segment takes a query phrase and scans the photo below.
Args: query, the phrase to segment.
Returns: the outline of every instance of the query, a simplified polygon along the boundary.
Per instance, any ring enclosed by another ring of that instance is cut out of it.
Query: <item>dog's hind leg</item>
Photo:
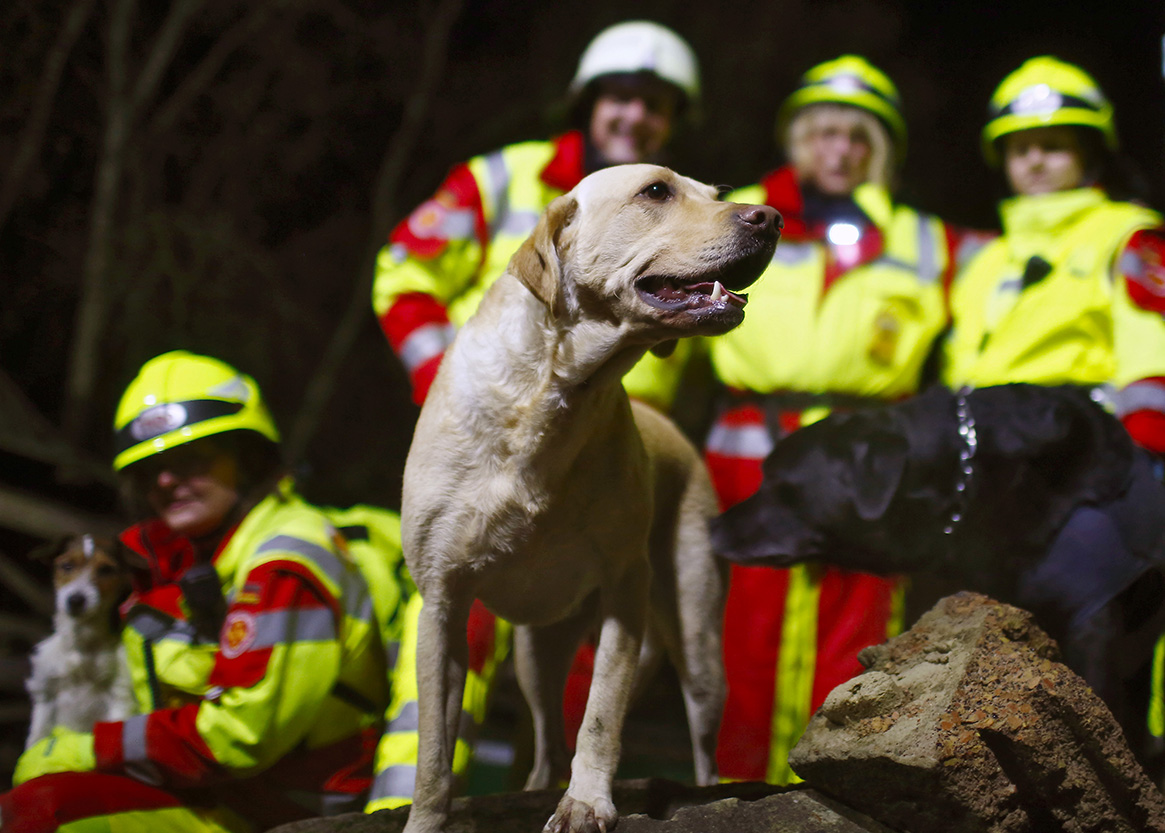
[[[418,756],[412,806],[405,829],[409,833],[439,833],[445,826],[454,789],[453,760],[469,659],[466,635],[471,600],[449,599],[437,593],[422,594],[424,600],[419,617],[417,653],[426,660],[417,667],[418,701]]]
[[[581,639],[587,628],[594,620],[593,604],[584,604],[583,611],[556,623],[543,627],[517,626],[514,631],[515,670],[519,684],[531,712],[534,735],[533,765],[524,788],[528,790],[550,787],[569,773],[570,755],[566,740],[563,716],[563,694],[570,667]]]
[[[718,781],[715,753],[727,688],[722,655],[722,621],[728,581],[728,565],[713,555],[709,522],[716,513],[716,498],[710,482],[703,476],[697,476],[690,483],[683,500],[676,536],[675,577],[678,639],[666,641],[672,662],[678,672],[691,736],[695,780],[698,785],[712,785]]]
[[[722,656],[721,619],[724,605],[709,602],[707,612],[699,614],[681,609],[681,639],[677,654],[671,658],[679,677],[691,737],[695,783],[705,787],[719,782],[715,754],[727,688]],[[708,571],[706,590],[710,596],[716,587],[725,588],[725,580],[714,569]]]
[[[544,828],[544,833],[592,833],[613,828],[619,818],[611,796],[612,783],[620,757],[622,729],[629,702],[645,626],[651,569],[644,558],[629,566],[624,575],[611,586],[604,588],[601,596],[602,624],[595,659],[594,674],[571,768],[570,783],[554,814]]]

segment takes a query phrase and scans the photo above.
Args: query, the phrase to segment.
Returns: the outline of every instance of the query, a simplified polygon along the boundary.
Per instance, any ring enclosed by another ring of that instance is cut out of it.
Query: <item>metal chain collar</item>
[[[967,497],[967,493],[974,471],[973,463],[978,444],[978,440],[975,420],[968,401],[970,389],[962,388],[955,397],[955,407],[957,423],[957,431],[961,439],[959,454],[959,468],[956,474],[955,487],[955,502],[948,522],[943,531],[947,535],[952,534],[956,526],[963,518]]]

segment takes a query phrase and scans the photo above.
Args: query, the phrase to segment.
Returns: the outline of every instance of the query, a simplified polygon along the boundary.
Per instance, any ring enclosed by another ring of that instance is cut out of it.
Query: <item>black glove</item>
[[[211,563],[198,563],[187,570],[181,577],[178,582],[183,594],[194,627],[199,637],[208,642],[218,642],[226,611],[226,604],[221,591],[220,580],[216,570]]]

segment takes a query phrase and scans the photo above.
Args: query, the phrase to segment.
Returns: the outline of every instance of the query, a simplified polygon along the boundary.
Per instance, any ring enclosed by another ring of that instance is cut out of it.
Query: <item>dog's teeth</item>
[[[713,290],[710,297],[713,302],[720,300],[723,296],[724,290],[719,280],[715,281]]]

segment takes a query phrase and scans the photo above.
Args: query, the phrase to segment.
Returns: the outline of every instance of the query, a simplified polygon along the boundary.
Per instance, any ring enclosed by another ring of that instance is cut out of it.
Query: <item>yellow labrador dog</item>
[[[618,820],[610,791],[620,752],[620,738],[653,596],[661,637],[679,666],[694,735],[700,781],[716,780],[712,755],[723,692],[718,625],[724,584],[711,553],[707,521],[717,508],[700,456],[670,421],[645,406],[631,405],[620,379],[650,348],[665,353],[678,337],[722,334],[743,321],[745,298],[735,293],[755,281],[770,260],[779,235],[780,217],[772,208],[718,202],[714,189],[659,166],[631,165],[602,169],[553,202],[449,349],[420,414],[404,473],[402,529],[405,558],[424,600],[419,633],[419,759],[408,833],[443,829],[453,789],[451,766],[467,668],[466,623],[474,597],[517,626],[514,651],[521,686],[532,708],[537,739],[529,788],[550,785],[560,744],[562,685],[582,629],[599,620],[593,680],[565,793],[546,831],[606,831]],[[672,589],[651,593],[653,564],[657,581],[670,582]]]

